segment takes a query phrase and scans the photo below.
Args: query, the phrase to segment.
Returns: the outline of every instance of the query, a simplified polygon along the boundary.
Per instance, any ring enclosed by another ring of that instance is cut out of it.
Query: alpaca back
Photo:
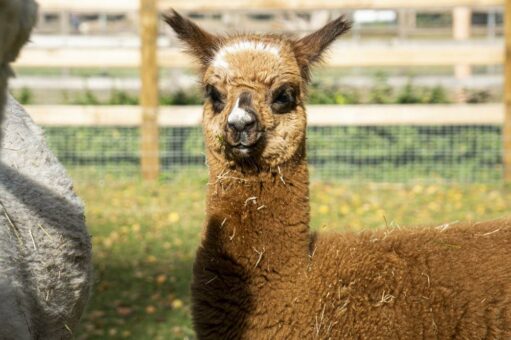
[[[350,234],[320,235],[313,246],[314,252],[311,266],[308,290],[314,292],[306,305],[316,305],[311,310],[310,322],[315,323],[314,315],[323,315],[321,324],[310,326],[317,331],[318,338],[355,338],[358,333],[371,338],[453,338],[458,339],[507,338],[511,337],[511,221],[493,221],[484,223],[454,225],[450,227],[393,229],[364,233],[360,235]]]
[[[49,150],[44,140],[41,129],[36,126],[21,106],[10,97],[5,112],[2,146],[0,156],[0,300],[8,302],[0,304],[0,319],[3,324],[0,328],[0,339],[22,339],[27,331],[31,338],[50,339],[71,338],[71,331],[78,322],[88,298],[91,280],[91,244],[85,225],[83,204],[72,190],[72,183],[63,167]]]

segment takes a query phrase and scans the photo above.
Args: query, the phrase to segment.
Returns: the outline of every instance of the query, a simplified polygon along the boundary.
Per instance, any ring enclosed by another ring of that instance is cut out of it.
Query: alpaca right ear
[[[172,9],[164,14],[163,17],[165,21],[176,33],[179,39],[188,45],[188,52],[199,59],[203,66],[207,66],[211,61],[220,46],[221,40],[220,38],[203,30],[197,25],[191,21],[183,17],[177,12]]]
[[[325,50],[341,35],[350,30],[351,26],[351,22],[347,20],[343,15],[338,18],[330,22],[319,30],[295,42],[295,55],[302,71],[302,75],[308,82],[310,79],[310,72],[311,66],[321,61],[321,58]]]

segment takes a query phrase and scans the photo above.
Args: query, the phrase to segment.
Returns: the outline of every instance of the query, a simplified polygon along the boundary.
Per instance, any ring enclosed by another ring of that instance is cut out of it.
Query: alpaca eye
[[[213,108],[214,112],[217,113],[221,112],[224,109],[225,105],[222,94],[213,86],[211,85],[207,85],[206,88],[206,95],[211,101]]]
[[[287,104],[290,102],[290,98],[288,93],[286,92],[280,92],[282,93],[278,94],[277,98],[275,98],[274,103],[279,104]]]
[[[287,113],[293,110],[296,106],[296,92],[294,88],[290,86],[284,86],[275,91],[273,97],[271,106],[274,112],[275,113],[282,114]]]

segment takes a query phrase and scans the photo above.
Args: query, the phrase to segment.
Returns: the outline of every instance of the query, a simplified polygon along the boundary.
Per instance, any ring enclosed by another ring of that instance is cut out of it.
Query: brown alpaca
[[[204,235],[193,270],[192,296],[194,326],[200,339],[447,339],[511,339],[511,221],[502,221],[446,227],[385,230],[360,234],[316,234],[309,231],[309,209],[308,174],[305,150],[306,117],[304,99],[311,65],[318,61],[327,46],[350,27],[343,17],[333,21],[317,32],[299,40],[283,36],[236,35],[220,37],[207,33],[174,11],[164,17],[202,64],[202,81],[207,94],[203,117],[210,182],[207,197],[207,216]]]

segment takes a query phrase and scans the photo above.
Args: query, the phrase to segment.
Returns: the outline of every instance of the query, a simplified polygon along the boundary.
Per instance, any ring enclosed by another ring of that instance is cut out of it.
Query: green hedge
[[[444,127],[440,126],[420,127],[405,126],[377,127],[310,127],[308,133],[308,158],[315,176],[330,179],[345,179],[358,178],[379,181],[403,182],[415,179],[438,179],[469,181],[492,181],[499,180],[502,166],[501,151],[501,127],[479,126],[464,126]],[[139,130],[135,128],[47,128],[46,133],[50,147],[64,164],[71,168],[94,167],[109,172],[129,172],[138,171],[139,155]],[[163,128],[160,132],[160,154],[162,167],[165,173],[178,168],[192,166],[203,166],[205,161],[202,135],[199,127],[192,128]]]

